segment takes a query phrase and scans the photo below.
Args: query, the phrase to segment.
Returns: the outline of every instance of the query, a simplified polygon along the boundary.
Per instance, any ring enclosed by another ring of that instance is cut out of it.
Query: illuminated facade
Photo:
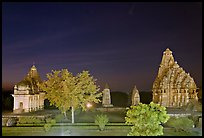
[[[175,60],[174,62],[174,58],[171,51],[167,48],[163,53],[163,55],[161,63],[159,69],[158,74],[153,84],[153,89],[152,87],[153,95],[153,102],[158,103],[166,107],[180,107],[187,104],[189,101],[189,99],[194,99],[198,100],[197,93],[197,87],[192,77],[181,68]]]
[[[40,77],[35,66],[33,65],[30,70],[26,77],[21,81],[14,86],[14,94],[11,95],[14,97],[14,103],[13,112],[15,113],[30,112],[39,110],[44,108],[44,97],[45,93],[40,91],[38,86],[37,85],[37,84],[42,82]]]
[[[140,97],[138,89],[137,89],[135,85],[134,88],[132,92],[132,97],[131,102],[132,100],[132,105],[134,105],[134,106],[139,104],[140,100]]]
[[[103,97],[102,102],[102,106],[105,107],[113,107],[113,105],[111,103],[111,98],[109,86],[106,84],[105,88],[102,92],[103,96],[102,99]]]

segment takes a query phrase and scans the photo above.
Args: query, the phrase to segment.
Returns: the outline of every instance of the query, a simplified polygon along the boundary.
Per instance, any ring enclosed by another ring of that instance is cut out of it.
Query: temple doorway
[[[19,104],[19,108],[22,109],[23,109],[23,102],[20,102]]]

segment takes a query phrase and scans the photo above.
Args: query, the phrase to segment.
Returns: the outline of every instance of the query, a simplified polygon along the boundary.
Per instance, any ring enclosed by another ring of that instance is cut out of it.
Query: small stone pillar
[[[110,89],[109,89],[107,84],[106,83],[105,89],[102,91],[103,95],[102,106],[105,107],[113,107],[112,103],[111,105],[111,100]]]
[[[138,105],[140,101],[140,97],[139,92],[136,87],[135,85],[134,88],[132,92],[132,104],[133,106]]]

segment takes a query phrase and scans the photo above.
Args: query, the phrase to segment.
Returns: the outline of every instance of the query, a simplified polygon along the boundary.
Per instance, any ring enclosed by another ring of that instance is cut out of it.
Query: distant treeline
[[[10,90],[3,90],[2,88],[2,111],[12,111],[13,109],[13,105],[14,99],[11,94],[14,93]]]
[[[131,105],[131,94],[124,92],[117,91],[113,91],[109,94],[111,94],[111,105],[112,103],[114,107],[126,107]],[[140,102],[142,103],[149,104],[152,100],[152,92],[141,91],[140,93],[139,91],[140,97]],[[97,105],[101,106],[101,102],[100,104]],[[102,101],[102,96],[101,99]]]
[[[131,96],[133,95],[124,92],[120,92],[116,91],[118,92],[111,92],[111,102],[114,106],[119,107],[126,107],[131,105]],[[140,93],[139,91],[140,97],[140,102],[142,103],[149,104],[152,100],[152,92],[147,92],[141,91]]]

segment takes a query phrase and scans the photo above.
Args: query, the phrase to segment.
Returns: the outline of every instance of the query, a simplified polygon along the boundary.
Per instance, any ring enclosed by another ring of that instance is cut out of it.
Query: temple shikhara
[[[40,91],[39,86],[38,88],[37,84],[42,82],[42,81],[39,75],[35,66],[33,65],[25,78],[14,86],[14,94],[11,95],[14,97],[14,103],[13,112],[16,113],[28,112],[35,111],[39,110],[44,108],[44,97],[45,93]]]
[[[159,69],[158,74],[153,84],[153,89],[152,87],[153,95],[153,102],[158,103],[163,106],[168,107],[180,107],[187,104],[191,98],[192,99],[198,100],[197,93],[197,89],[198,89],[195,83],[193,78],[189,75],[191,74],[185,72],[182,67],[181,68],[175,60],[174,62],[174,56],[173,58],[172,52],[168,47],[163,53],[163,55],[161,63]]]

